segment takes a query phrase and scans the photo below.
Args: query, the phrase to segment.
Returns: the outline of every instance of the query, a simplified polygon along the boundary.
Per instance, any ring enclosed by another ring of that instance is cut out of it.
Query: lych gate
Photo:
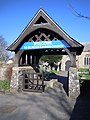
[[[26,27],[20,35],[7,49],[8,50],[13,51],[15,52],[15,56],[16,64],[19,66],[31,66],[33,67],[38,64],[39,60],[42,55],[69,55],[71,61],[71,65],[72,67],[76,67],[76,55],[80,55],[83,49],[83,45],[82,45],[78,42],[69,36],[54,20],[41,8],[39,10]]]

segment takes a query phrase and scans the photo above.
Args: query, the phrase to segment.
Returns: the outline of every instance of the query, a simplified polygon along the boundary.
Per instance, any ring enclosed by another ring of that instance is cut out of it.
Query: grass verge
[[[10,88],[10,81],[8,80],[2,80],[4,81],[0,81],[0,90],[5,92],[9,90]]]

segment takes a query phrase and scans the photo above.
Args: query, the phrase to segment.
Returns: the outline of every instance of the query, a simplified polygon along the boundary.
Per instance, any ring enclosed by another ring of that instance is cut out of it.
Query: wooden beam
[[[76,67],[76,52],[70,51],[70,50],[66,48],[65,50],[69,56],[71,61],[71,67]]]

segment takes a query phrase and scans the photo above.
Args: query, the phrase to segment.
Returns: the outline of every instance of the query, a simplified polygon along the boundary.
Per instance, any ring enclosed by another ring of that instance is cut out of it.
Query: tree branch
[[[73,14],[77,17],[84,18],[90,20],[90,16],[87,16],[77,12],[74,8],[70,3],[68,0],[66,0],[68,4],[72,11],[72,15]]]

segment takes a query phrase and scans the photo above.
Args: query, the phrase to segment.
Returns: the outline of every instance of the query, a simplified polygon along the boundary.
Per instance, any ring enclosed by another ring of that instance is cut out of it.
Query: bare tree
[[[68,0],[66,0],[68,4],[71,9],[72,13],[77,17],[84,18],[90,20],[90,16],[87,16],[80,13],[75,10],[75,9]]]
[[[3,37],[1,35],[0,38],[0,61],[1,63],[6,61],[9,57],[9,55],[7,51],[6,52],[7,43]]]

